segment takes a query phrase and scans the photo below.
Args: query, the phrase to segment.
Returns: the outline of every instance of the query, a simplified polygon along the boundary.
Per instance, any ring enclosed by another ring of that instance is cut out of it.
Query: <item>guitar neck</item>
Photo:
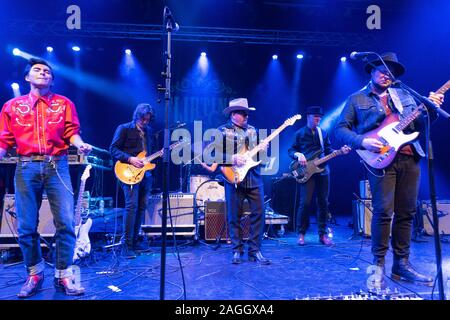
[[[396,130],[401,131],[403,130],[410,124],[420,115],[422,110],[423,110],[424,106],[422,103],[419,107],[410,114],[401,120],[397,126],[396,125]],[[436,93],[441,94],[445,94],[446,91],[450,89],[450,80],[436,91]]]
[[[260,150],[260,149],[263,144],[264,143],[268,143],[281,133],[280,132],[284,130],[288,125],[287,124],[283,124],[273,132],[267,137],[259,144],[254,148],[248,152],[248,156],[251,157],[255,156]]]
[[[82,200],[85,188],[85,183],[83,180],[80,184],[79,192],[78,196],[77,203],[75,211],[75,224],[77,227],[80,223],[81,217],[81,210]]]
[[[164,148],[160,150],[145,158],[144,157],[144,161],[149,162],[150,162],[157,158],[162,156],[164,153]],[[169,146],[169,150],[171,150],[177,146],[181,144],[181,142],[177,142]]]
[[[320,165],[326,162],[335,157],[343,154],[341,150],[336,150],[334,151],[328,155],[322,158],[315,160],[314,162],[316,165]]]

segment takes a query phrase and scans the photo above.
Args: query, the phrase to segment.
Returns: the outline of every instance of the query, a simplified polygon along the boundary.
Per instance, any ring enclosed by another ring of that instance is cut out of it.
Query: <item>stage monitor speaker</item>
[[[205,240],[229,240],[229,231],[227,219],[226,214],[226,205],[224,201],[205,201],[205,219],[204,223],[205,235]],[[244,201],[244,213],[241,219],[241,225],[243,232],[243,239],[248,241],[250,230],[250,225],[248,201]]]
[[[300,190],[299,183],[292,177],[284,177],[280,178],[272,178],[272,201],[271,206],[274,211],[279,214],[289,216],[289,221],[286,228],[292,231],[294,231],[296,224],[296,217],[299,205],[299,194]]]
[[[188,193],[171,193],[169,196],[169,203],[167,215],[167,235],[174,235],[191,236],[195,235],[195,229],[193,213],[194,211],[194,194]],[[162,217],[162,194],[155,195],[151,195],[149,199],[147,208],[142,226],[142,230],[149,235],[161,235]]]
[[[15,194],[7,194],[4,196],[2,216],[1,218],[0,235],[1,239],[0,244],[0,248],[9,247],[18,247],[18,243],[14,239],[18,238],[17,227],[17,223],[15,201]],[[44,195],[39,212],[39,219],[38,232],[43,237],[53,237],[55,230],[53,220],[53,216],[51,212],[49,203],[47,198]]]
[[[437,211],[439,222],[439,233],[445,235],[450,235],[450,200],[437,200]],[[423,223],[425,231],[428,235],[434,235],[432,224],[433,218],[432,213],[432,209],[430,201],[422,201],[422,208],[424,211]]]

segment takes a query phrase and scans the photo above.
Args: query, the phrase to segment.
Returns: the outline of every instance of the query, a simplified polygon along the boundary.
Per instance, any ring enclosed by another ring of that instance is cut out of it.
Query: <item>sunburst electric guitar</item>
[[[157,165],[151,162],[159,157],[163,156],[163,149],[158,151],[147,157],[145,151],[141,152],[136,156],[144,162],[144,167],[138,168],[129,163],[125,163],[120,161],[117,161],[114,168],[116,177],[122,182],[129,185],[133,185],[141,182],[145,175],[145,172],[148,171],[154,170]],[[169,146],[170,150],[190,142],[185,140],[181,140]]]
[[[88,233],[92,225],[92,219],[88,217],[87,219],[81,219],[82,203],[86,180],[89,178],[90,174],[91,165],[87,165],[82,175],[80,184],[79,191],[76,208],[75,209],[75,233],[77,237],[73,259],[75,261],[82,258],[86,257],[90,253],[91,249],[91,245]]]
[[[390,164],[391,164],[401,147],[417,138],[419,136],[419,132],[415,132],[408,134],[406,134],[402,131],[409,126],[421,113],[425,106],[422,104],[408,115],[401,119],[397,113],[392,113],[386,117],[379,127],[364,134],[364,138],[371,138],[378,139],[384,145],[381,149],[379,153],[358,149],[356,151],[363,161],[373,168],[380,169],[384,169]],[[444,94],[450,87],[450,80],[435,93]]]
[[[245,157],[245,164],[241,166],[234,165],[232,166],[221,166],[221,171],[225,178],[228,182],[236,185],[241,183],[244,179],[250,169],[260,164],[261,161],[254,161],[253,158],[257,153],[264,149],[266,144],[267,144],[273,139],[281,133],[285,128],[294,124],[297,120],[301,119],[301,115],[298,114],[288,119],[278,128],[260,143],[255,147],[251,150],[243,149],[238,153]]]

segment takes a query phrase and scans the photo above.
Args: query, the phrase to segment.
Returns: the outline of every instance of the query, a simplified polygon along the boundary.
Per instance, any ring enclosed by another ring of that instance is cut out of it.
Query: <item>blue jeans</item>
[[[30,276],[42,272],[44,268],[40,243],[40,236],[38,232],[39,214],[39,209],[41,205],[43,192],[46,191],[56,230],[54,238],[56,246],[55,259],[55,276],[61,278],[71,275],[71,268],[76,240],[74,229],[74,202],[68,164],[67,160],[33,162],[18,162],[15,174],[15,194],[18,224],[19,244],[22,251],[25,265]]]
[[[121,186],[124,193],[125,203],[125,212],[123,218],[123,225],[124,241],[128,248],[132,249],[136,244],[139,234],[140,228],[144,218],[147,207],[148,201],[152,186],[152,177],[151,173],[147,171],[142,181],[138,184],[132,185],[121,183]]]

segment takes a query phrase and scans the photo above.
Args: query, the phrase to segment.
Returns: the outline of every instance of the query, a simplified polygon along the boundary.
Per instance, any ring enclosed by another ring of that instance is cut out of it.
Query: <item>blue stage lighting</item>
[[[206,57],[206,52],[201,52],[201,57]]]
[[[79,46],[74,46],[73,45],[72,50],[77,52],[81,50]]]
[[[131,55],[132,51],[130,49],[126,49],[125,52],[125,54],[130,55]]]
[[[17,56],[20,55],[21,52],[20,49],[16,48],[15,47],[12,51],[13,55]]]
[[[341,62],[346,62],[347,60],[347,58],[345,56],[340,58]]]
[[[304,57],[304,55],[302,54],[297,54],[296,58],[299,59],[303,59]]]
[[[52,51],[53,53],[53,47],[49,46],[46,47],[47,52],[51,53]]]
[[[13,83],[12,82],[11,87],[13,90],[18,90],[19,88],[19,84],[17,83]]]
[[[272,57],[273,60],[277,60],[278,59],[278,55],[274,54]]]

